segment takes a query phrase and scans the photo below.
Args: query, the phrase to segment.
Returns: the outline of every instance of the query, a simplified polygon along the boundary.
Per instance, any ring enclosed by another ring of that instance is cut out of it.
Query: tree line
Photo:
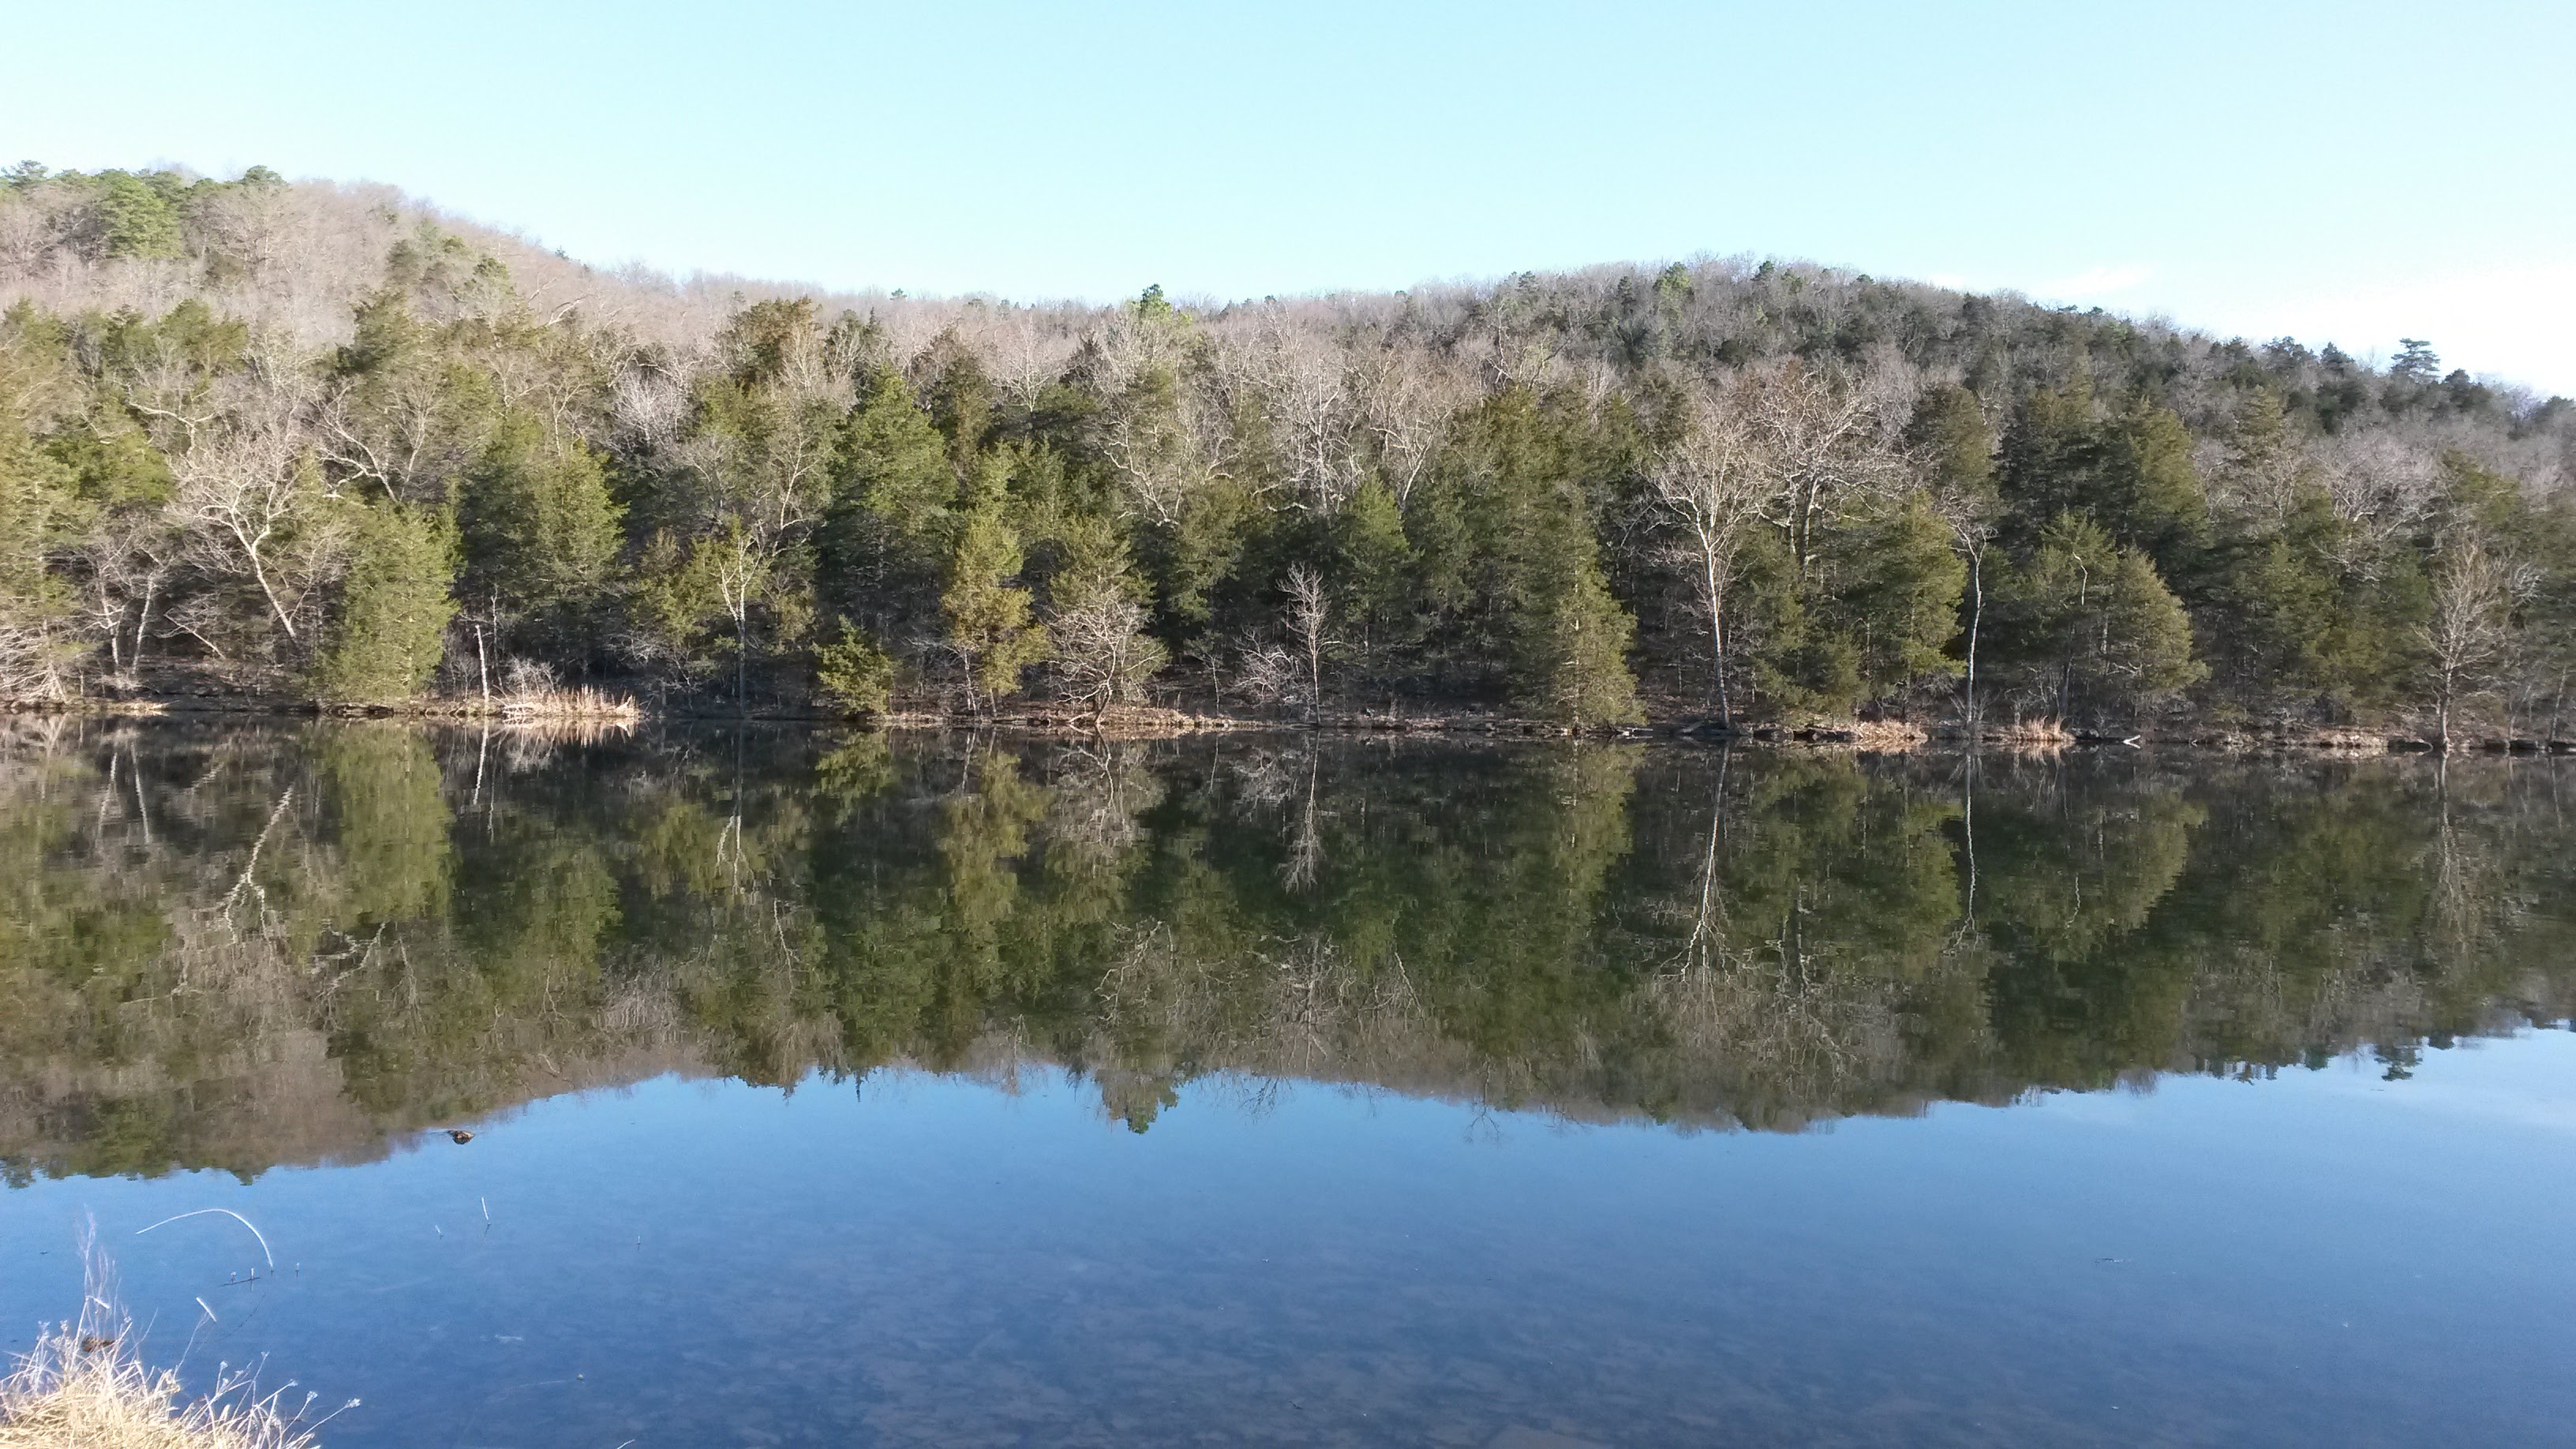
[[[597,682],[689,710],[993,711],[1031,699],[1098,716],[1152,699],[1281,710],[1478,706],[1584,725],[1703,715],[1723,724],[1835,719],[2415,723],[2431,734],[2555,735],[2576,653],[2576,406],[2450,370],[2414,339],[2383,367],[2283,339],[2255,346],[2149,323],[1800,265],[1722,261],[1513,277],[1486,287],[1190,305],[1153,290],[1110,308],[857,296],[602,273],[379,192],[163,172],[51,173],[29,162],[0,186],[0,692],[20,700],[209,688],[362,703],[520,695]]]

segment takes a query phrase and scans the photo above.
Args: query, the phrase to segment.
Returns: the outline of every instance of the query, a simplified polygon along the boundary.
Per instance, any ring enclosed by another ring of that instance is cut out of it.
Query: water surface
[[[237,729],[160,725],[26,730],[0,761],[0,1334],[72,1310],[77,1225],[92,1216],[159,1351],[200,1367],[266,1354],[270,1376],[365,1400],[329,1436],[347,1445],[1394,1443],[2576,1443],[2562,1327],[2576,1300],[2576,1048],[2562,768],[2549,761],[2238,761],[2129,752],[1972,761],[1589,746],[1495,749],[1238,739],[1098,746],[755,733],[560,740],[349,724]],[[256,1220],[282,1264],[222,1217],[133,1229],[212,1205]]]

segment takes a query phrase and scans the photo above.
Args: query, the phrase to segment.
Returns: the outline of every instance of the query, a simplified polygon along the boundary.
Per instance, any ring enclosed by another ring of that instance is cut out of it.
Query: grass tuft
[[[282,1398],[293,1385],[262,1395],[252,1371],[221,1368],[208,1393],[191,1400],[177,1372],[144,1363],[133,1319],[116,1304],[106,1258],[84,1242],[88,1281],[79,1318],[48,1326],[0,1383],[0,1449],[316,1449],[316,1430],[333,1415],[307,1422],[313,1394],[290,1410]]]

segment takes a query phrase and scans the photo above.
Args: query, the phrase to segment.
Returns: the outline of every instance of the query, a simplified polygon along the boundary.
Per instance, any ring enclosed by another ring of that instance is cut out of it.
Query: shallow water
[[[710,734],[560,742],[357,726],[218,731],[173,725],[26,736],[0,758],[0,1158],[0,1337],[77,1305],[79,1224],[92,1217],[159,1358],[266,1363],[349,1410],[325,1437],[349,1445],[1396,1443],[2550,1444],[2576,1441],[2563,1327],[2576,1301],[2576,1037],[2562,1031],[2576,987],[2562,771],[2547,761],[2252,763],[2124,752],[2035,761],[1207,741],[1105,748]],[[206,1206],[249,1216],[280,1260],[221,1216],[135,1229]]]

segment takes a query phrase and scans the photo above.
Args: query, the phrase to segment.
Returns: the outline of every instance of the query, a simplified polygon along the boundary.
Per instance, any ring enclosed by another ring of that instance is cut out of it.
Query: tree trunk
[[[1982,619],[1982,548],[1971,554],[1971,616],[1969,624],[1965,659],[1963,721],[1973,741],[1978,728],[1978,708],[1976,694],[1976,670],[1979,636]]]
[[[1714,552],[1703,549],[1704,585],[1709,603],[1711,627],[1713,680],[1721,727],[1731,732],[1733,727],[1724,663],[1725,654],[1722,593],[1716,570]]]
[[[268,580],[262,563],[256,550],[246,550],[256,580],[279,623],[291,641],[300,642],[300,638],[292,623],[291,619],[283,608]]]
[[[114,609],[103,576],[98,583],[100,616],[105,622],[111,654],[111,667],[113,672],[121,674],[124,670],[121,645],[121,611]]]
[[[157,591],[157,574],[147,574],[144,591],[140,605],[132,655],[133,665],[139,681],[149,618]]]

